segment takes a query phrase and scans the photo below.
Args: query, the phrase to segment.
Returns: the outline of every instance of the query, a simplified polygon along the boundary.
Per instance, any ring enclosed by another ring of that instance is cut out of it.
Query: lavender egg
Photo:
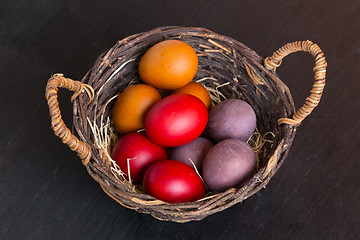
[[[185,163],[192,167],[193,167],[191,161],[193,162],[197,169],[197,170],[201,172],[202,164],[205,157],[209,149],[213,147],[213,143],[209,140],[205,138],[201,137],[198,137],[198,138],[188,144],[177,147],[172,148],[169,153],[169,159],[177,160]]]
[[[208,152],[203,162],[202,174],[204,181],[209,189],[214,192],[222,192],[232,187],[239,187],[252,177],[256,169],[257,162],[256,161],[256,157],[254,152],[250,145],[243,141],[238,139],[227,139],[218,143],[212,148]]]
[[[256,127],[256,115],[252,107],[246,102],[242,100],[238,99],[227,99],[217,104],[209,113],[208,122],[205,131],[205,135],[211,140],[216,143],[222,140],[229,139],[234,139],[236,138],[245,141],[252,135]]]

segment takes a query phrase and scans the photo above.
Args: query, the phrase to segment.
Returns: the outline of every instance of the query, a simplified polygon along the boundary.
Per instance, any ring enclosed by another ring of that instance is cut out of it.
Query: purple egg
[[[205,157],[209,149],[213,147],[213,143],[209,140],[205,138],[201,137],[198,137],[198,138],[191,142],[185,145],[184,145],[170,149],[169,154],[169,159],[177,160],[185,163],[192,167],[193,167],[191,161],[193,162],[199,172],[201,172],[202,164]]]
[[[238,187],[245,183],[249,179],[251,178],[255,171],[257,163],[255,154],[250,145],[243,141],[238,139],[227,139],[218,143],[212,148],[208,152],[203,162],[202,174],[204,181],[209,189],[214,192],[222,192],[232,187]]]
[[[252,107],[246,102],[242,100],[238,99],[227,99],[217,104],[213,108],[209,113],[208,122],[205,130],[205,134],[208,138],[214,142],[218,142],[222,140],[229,139],[241,139],[239,140],[247,141],[254,131],[256,127],[256,115]]]

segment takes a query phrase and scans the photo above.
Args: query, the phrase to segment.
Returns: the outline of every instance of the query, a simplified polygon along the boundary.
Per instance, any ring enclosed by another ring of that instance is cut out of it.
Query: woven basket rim
[[[73,117],[73,124],[81,140],[89,144],[92,150],[92,158],[86,166],[88,172],[101,186],[105,193],[124,206],[142,213],[149,213],[157,219],[178,222],[185,222],[202,219],[212,214],[228,208],[250,197],[266,186],[285,160],[295,136],[297,126],[282,125],[278,127],[283,132],[282,137],[272,149],[273,153],[268,159],[266,164],[241,188],[232,188],[209,199],[203,199],[196,202],[169,204],[142,193],[135,193],[118,183],[115,177],[109,175],[109,171],[105,169],[106,163],[100,160],[106,158],[106,155],[94,146],[86,119],[87,107],[95,105],[87,105],[88,97],[86,94],[74,100]],[[99,82],[90,82],[107,75],[118,79],[125,78],[119,73],[115,74],[114,69],[125,62],[128,53],[141,44],[148,46],[155,39],[177,36],[184,41],[191,40],[211,45],[211,49],[217,49],[221,58],[236,58],[234,52],[245,59],[235,61],[237,65],[243,64],[243,72],[246,65],[260,78],[264,76],[267,85],[275,89],[274,91],[279,93],[284,92],[279,101],[287,103],[282,107],[288,116],[294,112],[294,106],[290,92],[283,89],[287,87],[279,78],[275,72],[267,70],[262,64],[263,59],[253,50],[241,43],[229,37],[218,34],[204,28],[196,27],[166,26],[129,36],[119,41],[109,50],[101,55],[96,61],[94,65],[81,81],[94,87],[95,95],[102,87]],[[116,56],[114,62],[111,58],[120,52],[126,56]],[[137,63],[135,59],[128,65]],[[141,45],[141,49],[148,48]],[[249,81],[254,81],[248,76]],[[259,85],[260,90],[264,85]],[[95,113],[95,119],[99,119]],[[103,80],[102,84],[107,82]],[[106,111],[106,107],[102,111]]]

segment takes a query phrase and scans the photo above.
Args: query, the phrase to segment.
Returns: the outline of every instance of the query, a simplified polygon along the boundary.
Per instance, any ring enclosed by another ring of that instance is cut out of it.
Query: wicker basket
[[[266,185],[278,170],[288,153],[294,138],[297,127],[302,121],[319,103],[325,83],[326,63],[324,55],[319,47],[310,41],[300,41],[287,44],[278,50],[270,57],[264,59],[255,52],[236,40],[215,33],[203,28],[175,27],[160,27],[150,31],[130,36],[116,43],[116,45],[97,59],[94,65],[81,81],[74,81],[59,74],[55,74],[50,78],[46,87],[46,96],[48,103],[52,127],[56,135],[73,150],[77,152],[88,172],[100,185],[107,194],[123,206],[144,213],[150,214],[158,219],[177,222],[185,222],[202,219],[212,214],[223,210],[252,196]],[[272,141],[265,144],[259,156],[259,167],[255,175],[240,188],[231,188],[224,192],[208,196],[195,202],[171,204],[155,199],[148,195],[132,189],[127,182],[120,180],[111,169],[107,151],[96,144],[96,139],[91,128],[91,122],[101,127],[107,117],[111,116],[111,109],[116,95],[132,82],[139,80],[138,71],[138,64],[141,57],[153,44],[166,39],[180,39],[191,45],[198,54],[199,68],[194,80],[201,80],[206,87],[218,89],[225,98],[238,98],[246,100],[256,111],[259,132],[263,134],[270,131],[274,134]],[[280,80],[275,71],[285,56],[296,51],[305,51],[315,57],[314,82],[310,95],[302,107],[296,112],[290,92],[286,85]],[[57,98],[58,87],[66,88],[76,93],[72,96],[73,106],[73,123],[80,140],[67,128],[62,120]]]

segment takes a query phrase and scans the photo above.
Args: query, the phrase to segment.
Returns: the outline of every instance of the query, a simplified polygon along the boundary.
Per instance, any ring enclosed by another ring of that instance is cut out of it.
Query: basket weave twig
[[[305,41],[290,43],[281,48],[270,57],[265,59],[259,56],[255,52],[238,41],[202,28],[174,27],[162,27],[150,31],[134,35],[117,42],[115,46],[99,57],[92,68],[80,82],[66,78],[61,74],[55,74],[49,79],[46,89],[46,97],[48,102],[53,130],[71,149],[77,152],[88,172],[101,186],[106,193],[123,206],[143,213],[147,213],[159,219],[177,222],[185,222],[202,219],[212,214],[223,210],[252,196],[266,185],[277,171],[286,157],[294,138],[297,127],[303,120],[319,103],[325,83],[326,63],[324,56],[320,48],[310,41]],[[225,98],[239,98],[248,102],[255,110],[257,117],[257,128],[261,134],[273,132],[273,140],[264,144],[259,155],[259,167],[255,175],[240,188],[231,188],[224,192],[207,196],[195,202],[170,204],[154,198],[131,188],[127,182],[119,179],[111,169],[108,152],[104,148],[100,148],[95,144],[96,140],[90,125],[91,122],[100,127],[105,119],[110,116],[115,96],[134,81],[140,81],[138,73],[138,64],[141,57],[152,45],[167,39],[180,39],[191,45],[197,53],[199,61],[199,69],[193,81],[202,79],[201,83],[209,88],[218,89]],[[314,85],[304,105],[296,112],[290,92],[286,85],[280,80],[275,71],[285,56],[296,51],[306,51],[315,57],[314,78]],[[80,140],[71,133],[62,120],[57,99],[57,93],[59,86],[75,92],[73,106],[73,123]]]

